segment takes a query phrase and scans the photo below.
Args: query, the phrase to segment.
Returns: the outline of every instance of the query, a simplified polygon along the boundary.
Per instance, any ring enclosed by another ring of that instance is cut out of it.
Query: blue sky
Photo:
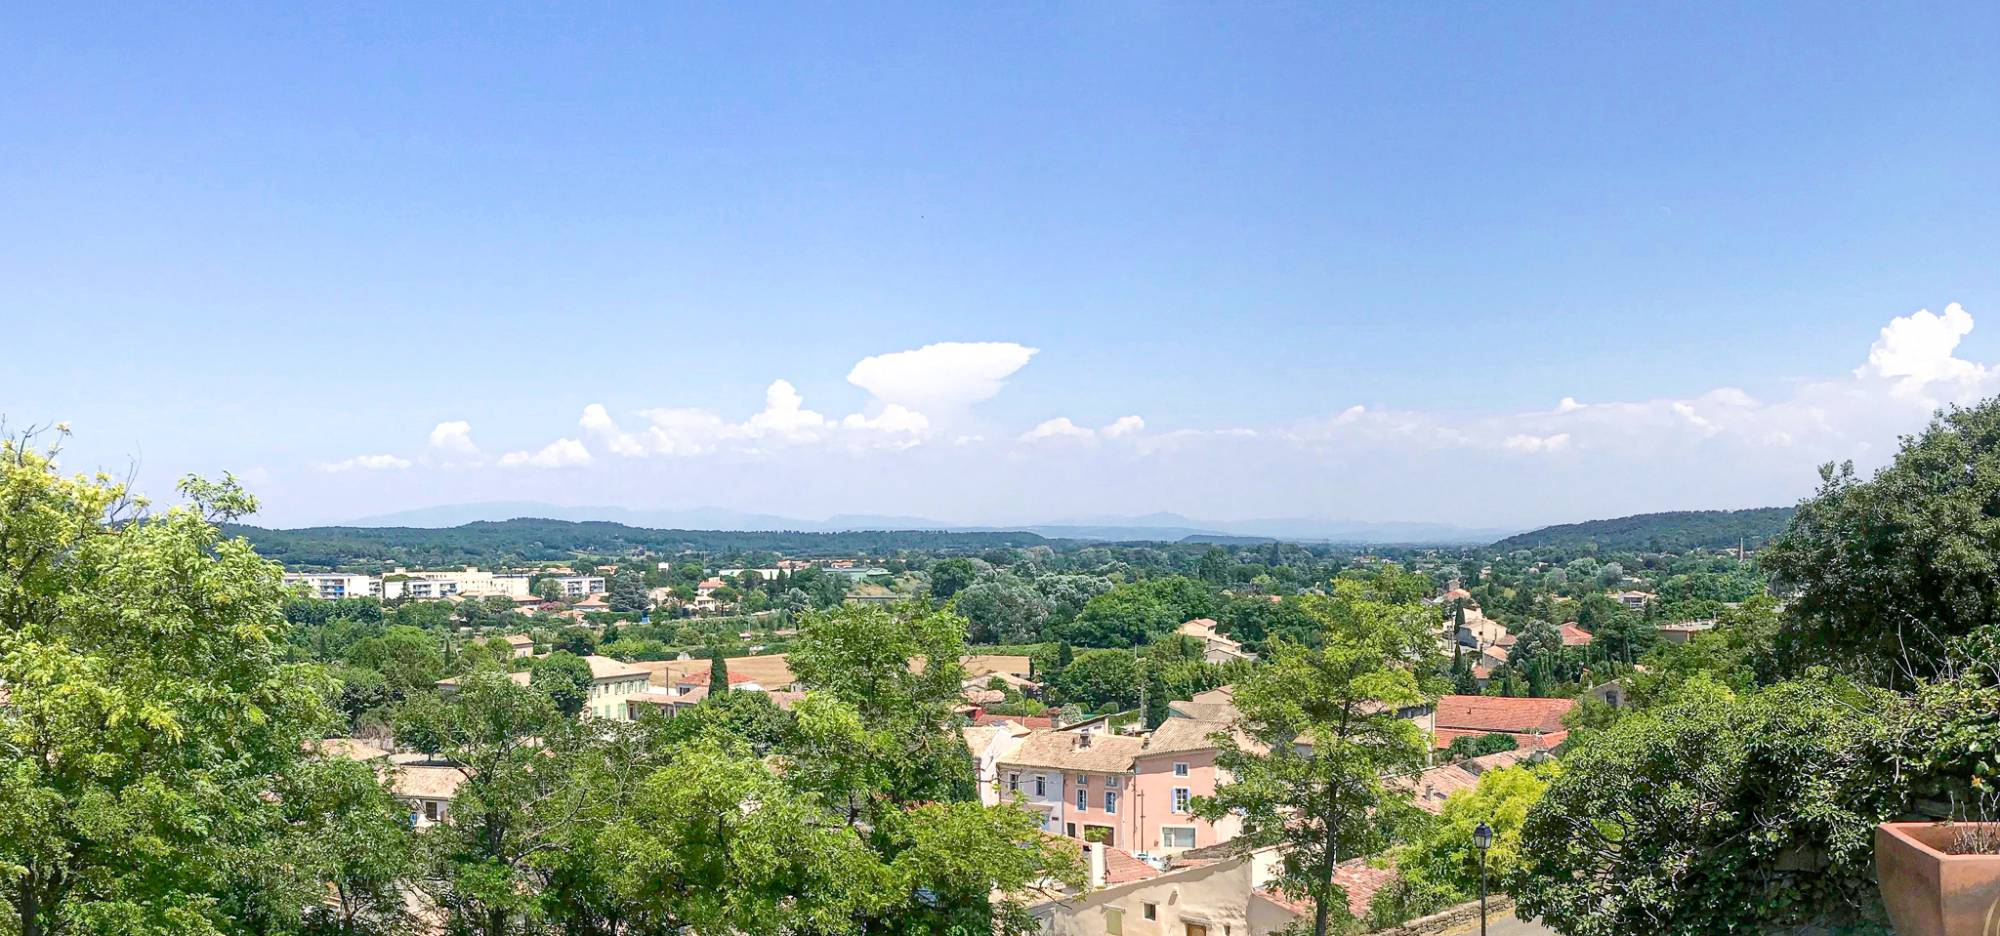
[[[308,523],[471,499],[727,507],[800,515],[910,513],[981,523],[1168,509],[1215,519],[1298,515],[1519,525],[1653,509],[1785,503],[1809,491],[1819,460],[1878,458],[1934,404],[1986,395],[2000,340],[1970,323],[2000,310],[2000,7],[1855,5],[1363,4],[1274,6],[1104,3],[1058,5],[368,6],[63,7],[0,13],[0,320],[13,351],[0,368],[0,409],[13,424],[68,420],[71,467],[140,465],[141,485],[158,492],[182,472],[238,471],[266,498],[268,523]],[[881,363],[889,397],[848,379],[859,361],[942,343],[976,344]]]

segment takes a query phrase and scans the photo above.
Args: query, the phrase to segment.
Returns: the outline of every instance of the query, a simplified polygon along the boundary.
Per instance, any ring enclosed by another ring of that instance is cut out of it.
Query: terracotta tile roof
[[[1052,729],[1054,725],[1053,718],[1046,716],[1027,716],[990,714],[982,713],[973,719],[973,725],[984,726],[999,725],[1011,722],[1032,729]]]
[[[1506,734],[1514,738],[1518,749],[1548,751],[1560,745],[1567,737],[1567,729],[1539,734],[1471,729],[1456,729],[1439,726],[1435,731],[1435,748],[1446,749],[1454,739],[1461,737],[1478,737],[1488,734]]]
[[[1218,703],[1233,704],[1234,690],[1233,685],[1224,685],[1211,690],[1194,694],[1191,701],[1199,703]]]
[[[1475,774],[1482,774],[1489,771],[1514,766],[1528,760],[1533,752],[1526,747],[1518,747],[1514,750],[1485,755],[1465,760],[1458,765]]]
[[[394,771],[392,790],[396,795],[413,798],[450,800],[465,780],[465,776],[457,767],[409,764],[397,767]]]
[[[1440,813],[1446,799],[1455,792],[1476,787],[1478,783],[1478,775],[1457,764],[1429,768],[1417,773],[1387,778],[1384,784],[1395,790],[1411,792],[1412,804],[1432,814]]]
[[[1445,695],[1437,703],[1435,724],[1440,731],[1447,728],[1478,732],[1523,733],[1536,729],[1546,733],[1564,731],[1562,719],[1577,704],[1571,699],[1512,698],[1469,695]]]
[[[605,679],[648,675],[649,670],[611,658],[597,655],[590,655],[583,658],[589,666],[593,679]]]
[[[1581,629],[1575,622],[1563,624],[1560,629],[1561,640],[1564,646],[1585,646],[1590,644],[1594,636],[1589,632]]]
[[[1177,701],[1169,704],[1170,713],[1181,719],[1211,722],[1233,722],[1239,713],[1233,704],[1222,702],[1218,703]]]
[[[1374,894],[1395,878],[1394,868],[1378,868],[1370,866],[1364,858],[1342,864],[1335,872],[1335,883],[1341,886],[1347,895],[1350,912],[1357,918],[1366,919]],[[1309,901],[1294,900],[1273,889],[1257,891],[1259,897],[1300,917],[1313,916],[1313,904]]]
[[[1141,752],[1142,742],[1136,738],[1099,733],[1088,734],[1078,731],[1049,730],[1035,732],[1025,737],[1019,747],[1010,755],[1001,759],[1000,763],[1016,766],[1103,773],[1126,773],[1131,770],[1133,757]]]
[[[724,663],[734,685],[739,675],[768,689],[781,689],[793,684],[798,680],[789,667],[787,654],[767,654],[727,658]],[[653,684],[662,686],[683,685],[693,683],[706,684],[712,662],[704,658],[696,659],[648,662],[633,665],[649,670]]]
[[[1143,741],[1140,749],[1135,756],[1143,757],[1168,754],[1215,750],[1218,746],[1209,736],[1230,729],[1226,722],[1201,721],[1189,718],[1168,718]]]
[[[1105,854],[1105,885],[1110,886],[1157,877],[1163,872],[1136,858],[1131,852],[1108,845],[1097,844],[1092,847],[1104,848]]]

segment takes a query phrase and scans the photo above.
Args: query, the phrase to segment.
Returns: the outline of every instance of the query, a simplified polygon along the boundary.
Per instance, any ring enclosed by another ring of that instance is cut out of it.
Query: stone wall
[[[1467,922],[1476,923],[1479,918],[1480,908],[1477,900],[1433,914],[1408,921],[1398,926],[1373,932],[1370,936],[1434,936],[1445,933],[1462,933]],[[1489,918],[1511,908],[1513,904],[1512,898],[1502,895],[1491,895],[1487,903]]]

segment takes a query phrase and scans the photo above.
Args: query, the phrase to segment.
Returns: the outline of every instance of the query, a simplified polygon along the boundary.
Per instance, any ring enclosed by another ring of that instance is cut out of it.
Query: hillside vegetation
[[[580,522],[525,518],[494,522],[476,522],[443,529],[396,527],[387,528],[334,526],[289,529],[231,526],[227,534],[246,537],[261,555],[295,569],[381,570],[393,567],[440,568],[468,565],[493,566],[524,562],[565,560],[578,555],[613,556],[645,552],[671,555],[686,550],[723,554],[764,551],[796,556],[876,555],[905,550],[948,552],[1037,545],[1050,542],[1038,534],[1023,532],[860,531],[829,533],[805,532],[740,532],[649,529],[608,522]]]
[[[1602,551],[1679,551],[1697,548],[1732,548],[1741,543],[1755,549],[1784,530],[1795,510],[1791,506],[1727,511],[1716,510],[1663,512],[1551,526],[1505,538],[1493,544],[1497,549],[1540,548],[1580,549],[1593,546]]]

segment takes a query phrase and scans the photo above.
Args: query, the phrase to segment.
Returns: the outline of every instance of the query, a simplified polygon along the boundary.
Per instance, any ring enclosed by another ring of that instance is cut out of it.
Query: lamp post
[[[1487,936],[1487,891],[1486,868],[1487,853],[1492,841],[1492,828],[1482,820],[1473,831],[1473,842],[1480,855],[1480,935]]]

